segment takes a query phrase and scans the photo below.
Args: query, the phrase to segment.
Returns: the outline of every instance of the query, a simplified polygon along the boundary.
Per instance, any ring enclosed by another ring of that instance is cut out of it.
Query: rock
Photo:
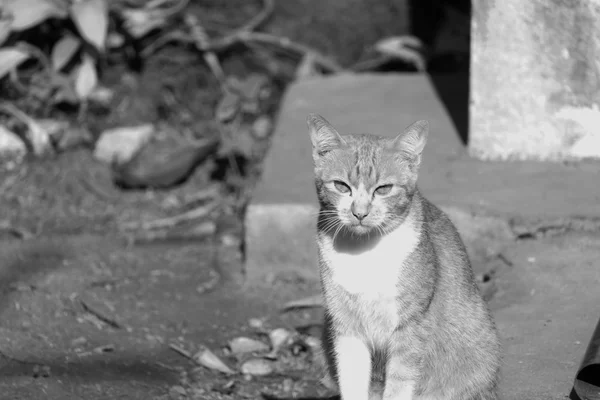
[[[258,352],[265,352],[269,350],[269,346],[266,344],[260,341],[246,337],[238,337],[229,341],[229,347],[233,354],[240,354]]]
[[[121,165],[131,160],[149,141],[155,132],[155,128],[153,124],[145,124],[131,127],[120,127],[104,131],[96,143],[94,154],[95,158],[105,163]]]
[[[240,369],[243,374],[255,376],[265,376],[271,374],[274,370],[271,362],[266,360],[256,358],[258,359],[251,359],[243,363]]]
[[[167,141],[146,146],[131,159],[124,163],[112,166],[115,183],[121,187],[130,188],[168,188],[184,181],[193,173],[198,164],[214,153],[221,142],[216,136],[194,144],[174,144]]]

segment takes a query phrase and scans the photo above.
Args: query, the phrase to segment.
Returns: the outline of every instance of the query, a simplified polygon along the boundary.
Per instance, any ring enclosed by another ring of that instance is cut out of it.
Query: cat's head
[[[372,231],[382,233],[393,229],[401,224],[415,192],[418,169],[421,161],[421,155],[427,139],[429,129],[427,120],[418,121],[408,127],[394,139],[364,134],[340,135],[332,125],[320,115],[310,114],[307,119],[311,141],[317,192],[321,207],[321,222],[326,229],[335,229],[341,225],[353,233],[366,234]]]

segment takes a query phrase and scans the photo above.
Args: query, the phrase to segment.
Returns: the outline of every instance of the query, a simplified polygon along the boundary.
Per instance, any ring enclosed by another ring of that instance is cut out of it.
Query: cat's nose
[[[361,206],[357,206],[356,204],[352,204],[351,210],[353,215],[360,221],[362,221],[369,213],[369,207]]]

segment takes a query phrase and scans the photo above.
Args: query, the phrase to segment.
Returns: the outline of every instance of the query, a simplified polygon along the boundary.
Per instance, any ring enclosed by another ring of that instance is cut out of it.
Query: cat
[[[442,211],[424,198],[417,188],[417,174],[430,128],[427,121],[416,121],[395,138],[364,134],[339,134],[331,124],[318,114],[309,114],[307,121],[311,141],[316,190],[320,208],[317,223],[318,259],[325,310],[323,343],[329,377],[336,385],[342,400],[496,400],[501,357],[499,340],[495,324],[476,284],[464,245],[455,227]]]

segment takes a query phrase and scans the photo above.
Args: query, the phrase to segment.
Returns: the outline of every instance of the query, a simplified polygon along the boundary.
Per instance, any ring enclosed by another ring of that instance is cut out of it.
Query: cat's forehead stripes
[[[348,170],[348,178],[351,184],[357,187],[361,183],[368,187],[375,184],[379,177],[379,169],[377,168],[377,164],[380,158],[379,149],[363,137],[359,137],[357,141],[351,145],[353,154],[352,166]]]

